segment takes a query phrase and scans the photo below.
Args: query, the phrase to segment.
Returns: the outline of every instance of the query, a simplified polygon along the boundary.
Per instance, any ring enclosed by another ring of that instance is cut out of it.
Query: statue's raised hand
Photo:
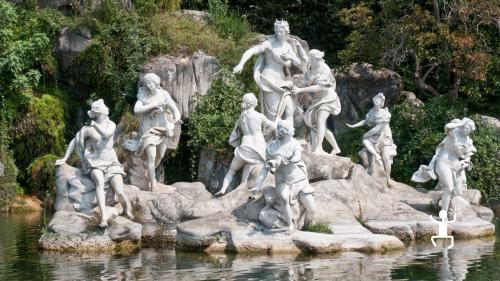
[[[346,123],[346,126],[350,128],[355,128],[354,125],[353,125]]]

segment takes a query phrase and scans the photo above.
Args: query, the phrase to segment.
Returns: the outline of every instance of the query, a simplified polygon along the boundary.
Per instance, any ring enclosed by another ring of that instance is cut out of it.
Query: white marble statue
[[[266,144],[262,129],[264,125],[274,130],[274,124],[262,114],[256,111],[257,99],[253,93],[248,93],[243,96],[241,105],[243,110],[229,138],[229,143],[235,148],[234,155],[229,170],[224,178],[221,190],[214,195],[219,196],[224,195],[236,172],[243,168],[241,185],[247,183],[248,178],[252,170],[258,166],[264,163],[266,159],[265,154]]]
[[[260,98],[262,113],[269,119],[273,121],[281,118],[293,122],[293,115],[294,109],[293,102],[290,95],[284,95],[288,92],[285,88],[291,88],[293,84],[290,75],[290,69],[292,64],[302,69],[307,62],[307,57],[302,47],[298,41],[290,38],[291,44],[286,41],[289,34],[289,26],[287,22],[277,20],[274,25],[275,34],[265,41],[249,49],[243,54],[239,64],[234,67],[233,73],[241,73],[246,62],[254,55],[259,55],[254,68],[254,79],[261,92]]]
[[[168,147],[169,139],[174,137],[175,122],[182,122],[180,112],[176,104],[172,99],[169,93],[160,87],[160,77],[153,73],[148,73],[141,78],[143,86],[138,89],[137,101],[134,107],[134,111],[139,117],[141,121],[140,126],[140,140],[128,140],[124,145],[128,150],[135,151],[136,155],[144,158],[146,166],[146,174],[149,181],[149,189],[152,190],[157,185],[156,174],[156,169],[161,162]],[[173,114],[173,123],[168,120],[168,110]]]
[[[461,120],[455,119],[445,125],[445,132],[446,136],[438,146],[434,155],[429,165],[421,165],[418,171],[413,174],[412,181],[417,182],[425,182],[431,179],[439,179],[439,185],[444,191],[441,200],[441,209],[450,213],[449,207],[452,195],[462,196],[465,189],[467,189],[465,171],[472,168],[471,156],[476,152],[473,142],[469,135],[475,130],[475,124],[473,120],[466,117]]]
[[[313,195],[314,189],[309,185],[308,174],[304,163],[301,156],[302,148],[299,142],[293,138],[294,133],[294,129],[291,123],[287,120],[279,120],[277,130],[278,137],[267,146],[266,151],[266,163],[259,175],[255,186],[251,191],[256,192],[262,189],[263,183],[269,172],[273,173],[275,177],[275,182],[276,192],[283,205],[281,216],[286,223],[289,231],[296,229],[296,223],[292,210],[292,206],[299,203],[305,208],[303,228],[306,228],[313,222],[316,210],[316,203]],[[262,211],[259,219],[262,219]],[[268,205],[273,203],[266,202]]]
[[[101,219],[99,225],[103,227],[107,226],[108,215],[105,206],[105,184],[109,182],[120,202],[124,210],[125,215],[131,219],[133,218],[130,202],[124,192],[123,183],[123,178],[124,174],[123,166],[119,163],[117,155],[113,147],[114,143],[114,133],[116,128],[116,124],[108,118],[109,111],[101,98],[91,104],[91,109],[88,113],[89,117],[94,119],[89,126],[84,126],[71,141],[63,158],[56,161],[55,166],[65,164],[75,148],[82,164],[83,173],[89,175],[95,183],[97,203],[101,213]]]
[[[372,174],[374,170],[374,163],[376,163],[379,167],[385,171],[388,184],[391,185],[390,176],[393,157],[397,155],[397,147],[394,143],[392,137],[392,133],[389,125],[391,117],[391,115],[387,108],[384,108],[385,97],[382,93],[378,93],[373,99],[373,108],[370,109],[365,119],[353,125],[345,124],[350,128],[355,128],[367,125],[372,128],[362,136],[363,149],[358,153],[363,166],[368,169],[368,173]]]
[[[341,106],[340,101],[335,91],[336,85],[335,79],[330,69],[323,59],[324,53],[318,50],[314,49],[309,52],[310,66],[305,75],[305,81],[306,87],[295,87],[291,90],[294,94],[303,93],[311,93],[313,96],[313,104],[307,110],[304,116],[305,123],[311,130],[311,151],[315,154],[327,154],[321,146],[325,137],[332,147],[331,155],[340,154],[340,150],[333,134],[327,127],[327,120],[330,114],[337,115],[341,112]]]

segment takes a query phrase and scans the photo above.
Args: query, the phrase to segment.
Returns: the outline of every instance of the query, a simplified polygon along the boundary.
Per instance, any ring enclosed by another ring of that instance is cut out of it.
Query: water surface
[[[446,250],[440,245],[435,248],[429,244],[412,246],[406,250],[383,255],[368,255],[357,253],[345,253],[318,256],[300,255],[245,256],[241,255],[211,255],[195,253],[177,253],[172,248],[153,249],[149,248],[138,250],[129,254],[87,253],[83,254],[50,252],[39,250],[37,241],[43,224],[40,213],[25,213],[23,214],[0,214],[0,280],[187,280],[496,280],[500,280],[500,236],[480,240],[458,241],[452,249]],[[499,226],[499,219],[494,222]]]

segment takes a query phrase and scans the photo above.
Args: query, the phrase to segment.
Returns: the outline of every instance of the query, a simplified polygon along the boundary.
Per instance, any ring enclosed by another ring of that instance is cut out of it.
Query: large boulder
[[[372,99],[377,93],[382,92],[386,98],[386,106],[397,100],[403,87],[402,77],[395,72],[385,68],[379,69],[375,69],[371,64],[365,63],[355,63],[335,73],[336,85],[336,90],[341,102],[342,109],[340,114],[334,118],[334,126],[337,131],[341,131],[346,129],[345,123],[357,122],[365,118],[364,114],[372,107]]]
[[[200,50],[189,57],[177,57],[169,55],[164,55],[151,59],[143,68],[143,75],[151,72],[157,74],[161,79],[161,86],[169,92],[172,97],[177,103],[183,120],[187,118],[195,109],[198,95],[202,96],[206,94],[210,88],[211,84],[220,68],[217,60],[215,57],[207,55]]]

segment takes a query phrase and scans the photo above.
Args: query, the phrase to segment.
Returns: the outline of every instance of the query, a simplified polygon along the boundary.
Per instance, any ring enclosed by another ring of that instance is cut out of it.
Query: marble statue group
[[[241,73],[247,61],[256,55],[253,76],[260,94],[247,93],[242,97],[241,106],[242,111],[229,138],[229,144],[235,148],[233,158],[216,197],[225,196],[229,186],[238,171],[242,170],[241,182],[237,188],[247,188],[254,198],[264,194],[266,205],[259,214],[259,222],[267,228],[283,228],[289,231],[306,228],[314,222],[317,209],[313,187],[309,183],[307,167],[302,156],[305,151],[313,157],[326,157],[332,161],[341,151],[333,132],[327,127],[327,118],[341,113],[341,102],[336,92],[336,82],[332,71],[323,59],[324,53],[315,49],[306,52],[300,42],[289,35],[289,26],[287,22],[277,20],[274,25],[274,34],[266,40],[244,52],[239,63],[232,69],[235,74]],[[125,175],[130,183],[144,190],[152,191],[160,185],[158,169],[174,135],[174,129],[182,122],[179,108],[168,92],[162,88],[159,75],[148,73],[140,78],[134,111],[140,122],[139,131],[123,143],[130,156],[126,173],[113,147],[116,125],[108,117],[109,111],[102,99],[93,102],[88,115],[92,120],[89,126],[83,126],[70,143],[63,158],[56,162],[57,167],[65,164],[74,150],[78,153],[84,176],[88,176],[95,186],[97,203],[100,213],[100,227],[106,227],[109,216],[106,210],[105,191],[111,187],[118,199],[126,216],[133,221],[131,204],[124,191],[123,182]],[[475,129],[474,122],[467,118],[453,120],[444,127],[446,136],[437,149],[430,165],[422,165],[411,179],[417,182],[424,182],[431,179],[439,179],[439,185],[444,191],[441,200],[441,210],[450,212],[450,198],[454,195],[460,195],[467,188],[465,171],[472,168],[471,157],[475,151],[470,135]],[[390,127],[391,114],[384,105],[385,97],[382,92],[373,96],[373,105],[364,119],[353,125],[347,124],[350,129],[368,125],[369,129],[362,137],[362,148],[358,153],[361,163],[371,175],[376,171],[381,171],[390,187],[391,183],[390,175],[393,159],[397,153]],[[301,117],[308,131],[304,139],[295,139],[294,134],[297,117],[296,98],[300,95],[310,95],[312,103]],[[322,148],[325,140],[331,148],[328,153]],[[300,73],[302,78],[293,80],[295,74]],[[255,109],[260,105],[260,113]]]

